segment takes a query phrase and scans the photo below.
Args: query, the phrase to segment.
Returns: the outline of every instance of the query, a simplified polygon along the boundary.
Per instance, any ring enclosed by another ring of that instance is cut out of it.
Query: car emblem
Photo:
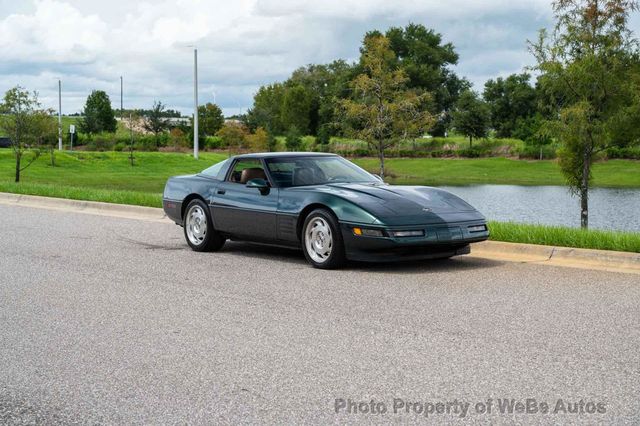
[[[432,212],[432,209],[430,208],[423,208],[422,210],[425,212]]]

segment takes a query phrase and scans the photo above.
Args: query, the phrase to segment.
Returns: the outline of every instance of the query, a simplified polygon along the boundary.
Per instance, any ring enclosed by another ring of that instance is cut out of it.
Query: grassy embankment
[[[597,230],[583,230],[574,228],[499,222],[491,222],[489,226],[491,231],[491,239],[498,241],[556,246],[622,251],[640,253],[640,233],[631,233]]]
[[[132,168],[125,153],[106,152],[102,153],[79,152],[71,153],[57,153],[56,168],[50,166],[48,155],[44,155],[22,173],[22,182],[17,184],[13,182],[14,165],[12,153],[9,149],[0,149],[0,192],[6,192],[157,207],[161,207],[161,193],[166,179],[172,175],[195,173],[228,156],[224,153],[202,153],[198,161],[185,154],[161,153],[135,153],[136,165]],[[555,162],[539,161],[532,162],[499,158],[455,160],[433,159],[391,159],[386,163],[396,182],[435,185],[452,184],[490,184],[558,185],[564,183]],[[582,231],[578,229],[505,223],[491,223],[492,240],[625,251],[640,252],[640,234],[600,231]],[[596,164],[594,172],[594,185],[616,187],[640,187],[640,162],[617,160]],[[375,159],[360,159],[355,162],[374,172],[378,164]]]

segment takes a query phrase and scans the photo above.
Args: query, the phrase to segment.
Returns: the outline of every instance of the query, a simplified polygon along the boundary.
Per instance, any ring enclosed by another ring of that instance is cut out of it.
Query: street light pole
[[[63,148],[62,143],[62,130],[61,109],[61,81],[62,80],[58,79],[59,99],[58,120],[58,147],[61,152]]]
[[[124,77],[120,76],[120,102],[120,116],[122,122],[123,120],[123,78]]]
[[[194,48],[194,117],[193,122],[194,126],[193,130],[194,154],[194,158],[198,159],[199,146],[198,123],[198,73],[197,52],[197,48]]]

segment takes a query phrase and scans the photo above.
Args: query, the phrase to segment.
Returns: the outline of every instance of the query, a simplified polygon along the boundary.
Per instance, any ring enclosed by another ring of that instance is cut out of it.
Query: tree
[[[375,149],[380,162],[380,175],[384,178],[384,151],[395,144],[402,137],[407,135],[407,129],[411,126],[424,132],[433,124],[434,120],[426,107],[430,99],[430,93],[421,93],[406,88],[408,79],[404,71],[394,67],[395,53],[391,50],[389,40],[382,35],[372,36],[365,37],[360,63],[363,72],[352,81],[353,98],[342,100],[340,107],[344,117],[345,126],[353,132],[355,136],[365,140],[371,148]]]
[[[537,62],[537,69],[540,73],[539,84],[556,113],[547,122],[547,130],[562,143],[559,155],[560,166],[571,191],[580,196],[581,215],[581,228],[588,228],[589,205],[588,200],[593,160],[599,153],[611,147],[638,143],[640,136],[637,124],[640,120],[640,84],[638,43],[633,38],[628,25],[629,14],[639,8],[635,0],[558,0],[552,4],[556,21],[555,31],[550,35],[542,29],[538,41],[530,45]]]
[[[486,82],[483,94],[484,99],[489,106],[491,114],[491,125],[496,132],[497,137],[512,137],[519,120],[526,119],[533,116],[536,112],[536,89],[529,84],[530,75],[526,73],[520,74],[513,74],[504,79],[500,77],[495,80],[491,79]]]
[[[456,104],[456,108],[452,114],[452,125],[458,132],[469,138],[470,147],[472,146],[473,138],[483,138],[487,136],[490,120],[490,112],[486,103],[481,100],[475,92],[469,90],[462,93]]]
[[[184,131],[177,127],[170,129],[170,139],[171,143],[174,148],[178,148],[186,146],[187,144]]]
[[[0,129],[9,136],[15,159],[15,182],[19,182],[21,172],[31,165],[40,155],[39,147],[57,138],[57,127],[50,111],[42,109],[36,92],[30,93],[20,86],[16,86],[5,93],[2,104],[0,104]],[[26,165],[22,165],[22,160],[27,152],[32,152],[32,157]]]
[[[232,151],[239,151],[243,149],[244,145],[248,132],[246,127],[242,123],[234,122],[228,122],[217,132],[217,136],[221,138],[223,143]]]
[[[199,133],[201,137],[211,136],[215,135],[223,126],[225,121],[224,116],[220,107],[212,103],[208,103],[198,107]]]
[[[454,106],[460,94],[471,87],[470,83],[464,78],[459,78],[449,67],[457,64],[459,57],[452,43],[443,43],[442,35],[422,25],[412,23],[404,27],[392,27],[385,32],[385,36],[389,39],[391,48],[395,54],[398,67],[404,70],[408,78],[407,87],[432,93],[433,97],[430,109],[433,114],[438,117],[436,124],[431,130],[432,134],[442,137],[450,125],[450,111]],[[371,32],[371,36],[380,32]]]
[[[285,89],[281,83],[275,83],[267,86],[262,86],[254,96],[254,102],[253,106],[247,113],[247,120],[248,126],[252,129],[262,127],[270,130],[277,134],[281,134],[286,128],[282,125],[281,116],[282,103]]]
[[[153,107],[147,114],[144,118],[143,125],[144,129],[154,134],[156,145],[156,147],[159,147],[159,134],[165,131],[168,127],[168,123],[163,116],[163,112],[166,106],[159,101],[154,101]]]
[[[291,152],[299,151],[302,145],[302,137],[300,132],[296,126],[292,126],[287,133],[285,141],[286,143],[287,150]]]
[[[79,127],[82,132],[88,134],[93,134],[103,132],[107,132],[114,133],[117,128],[117,123],[114,112],[111,106],[111,102],[108,95],[103,91],[98,91],[94,90],[88,97],[82,113],[83,117],[79,122]]]
[[[329,136],[336,134],[339,128],[335,114],[335,107],[338,100],[350,96],[349,83],[357,74],[356,67],[342,60],[336,60],[328,64],[317,65],[313,64],[299,68],[293,72],[290,78],[284,83],[285,87],[303,86],[306,91],[306,95],[309,100],[309,108],[308,112],[309,122],[309,134],[318,135],[321,129]]]
[[[298,85],[285,88],[282,104],[281,115],[281,120],[284,127],[289,128],[295,127],[303,134],[309,134],[310,116],[312,105],[312,98],[311,93],[303,86]]]
[[[262,128],[260,127],[252,134],[247,135],[246,138],[248,144],[251,151],[256,152],[264,152],[268,150],[268,133]]]
[[[277,140],[274,134],[269,130],[267,130],[267,151],[272,152],[276,151],[277,145]]]

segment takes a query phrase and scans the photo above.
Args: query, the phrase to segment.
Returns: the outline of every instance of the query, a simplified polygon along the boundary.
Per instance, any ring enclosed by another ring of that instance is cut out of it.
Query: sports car
[[[322,153],[265,153],[233,156],[194,175],[171,177],[166,184],[163,196],[163,208],[168,217],[183,227],[187,244],[195,251],[219,251],[228,239],[254,242],[302,249],[307,260],[314,267],[326,269],[339,268],[346,260],[363,261],[387,261],[405,259],[445,258],[470,253],[469,244],[487,239],[489,234],[485,218],[474,208],[458,197],[444,190],[422,186],[393,186],[338,155]]]

